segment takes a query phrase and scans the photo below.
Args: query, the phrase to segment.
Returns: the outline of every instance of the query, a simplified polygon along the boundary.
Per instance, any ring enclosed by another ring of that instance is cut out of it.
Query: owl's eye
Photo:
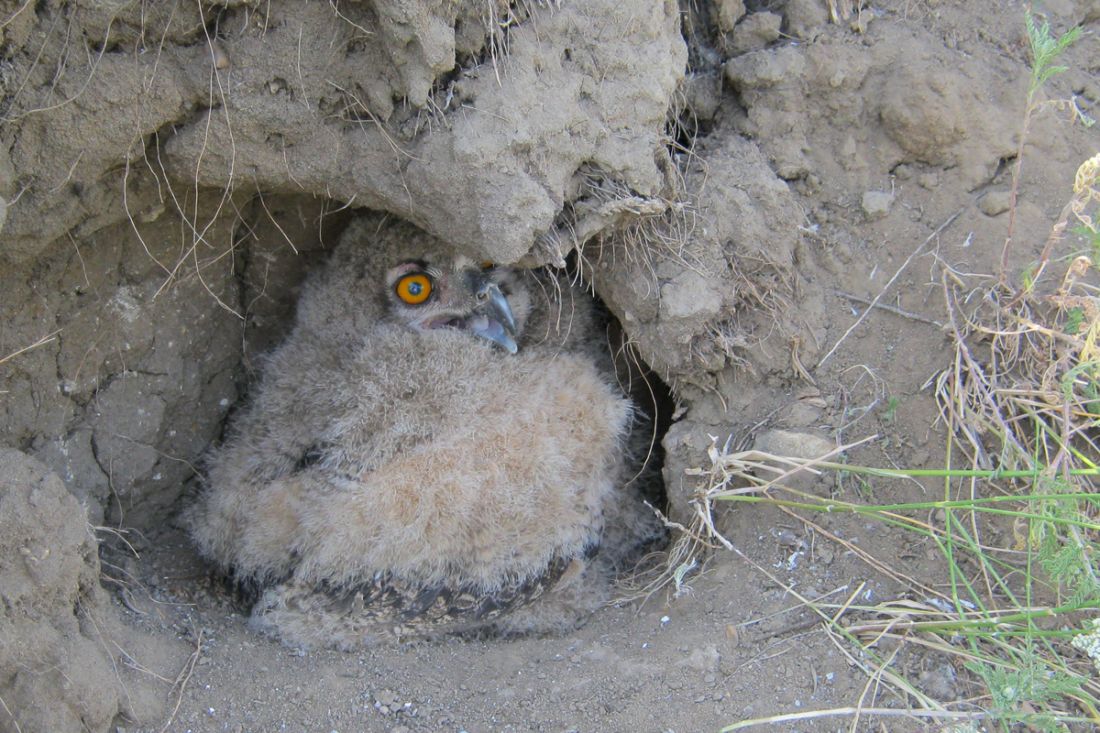
[[[411,305],[418,305],[423,303],[430,297],[433,288],[431,278],[423,273],[413,273],[400,278],[395,285],[395,291],[398,297],[404,302]]]
[[[491,261],[486,260],[479,263],[482,270],[489,270],[495,268],[495,263]]]

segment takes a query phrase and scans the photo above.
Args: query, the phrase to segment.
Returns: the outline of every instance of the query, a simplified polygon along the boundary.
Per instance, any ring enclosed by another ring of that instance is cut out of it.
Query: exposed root
[[[173,686],[177,691],[176,700],[172,710],[159,733],[165,733],[171,726],[181,706],[186,687],[192,676],[203,651],[203,641],[204,633],[201,628],[191,628],[195,639],[195,647],[188,659],[174,681]]]

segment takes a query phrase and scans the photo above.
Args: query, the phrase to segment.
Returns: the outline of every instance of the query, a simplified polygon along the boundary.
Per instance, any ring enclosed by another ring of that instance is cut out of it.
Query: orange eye
[[[400,278],[395,286],[395,292],[402,301],[411,305],[418,305],[424,303],[432,293],[432,282],[428,275],[421,273],[413,273]]]
[[[489,270],[495,268],[495,263],[491,261],[486,260],[479,263],[482,270]]]

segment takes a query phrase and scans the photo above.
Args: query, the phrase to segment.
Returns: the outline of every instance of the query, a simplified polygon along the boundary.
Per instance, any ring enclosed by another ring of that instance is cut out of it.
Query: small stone
[[[890,192],[878,191],[868,191],[863,194],[861,205],[864,214],[868,220],[874,220],[883,218],[888,214],[894,200],[894,194]]]
[[[981,197],[978,202],[978,206],[982,213],[988,216],[996,216],[1009,210],[1011,194],[1009,191],[990,191]]]
[[[918,184],[923,188],[930,190],[937,188],[939,186],[940,180],[938,174],[931,172],[920,174],[917,179]]]
[[[754,442],[753,448],[758,451],[780,457],[789,457],[805,459],[817,459],[834,451],[836,447],[835,443],[811,432],[793,431],[773,429],[760,434]],[[811,471],[800,471],[792,474],[783,480],[785,485],[802,490],[810,490],[820,478]]]
[[[791,456],[802,458],[818,458],[825,454],[833,451],[836,447],[835,443],[821,436],[811,433],[773,429],[759,435],[755,441],[753,446],[755,450],[771,453],[776,455]]]
[[[781,84],[790,84],[802,77],[806,66],[805,56],[800,49],[788,46],[736,56],[727,61],[723,68],[727,79],[736,90],[769,88]]]
[[[397,702],[397,695],[391,690],[385,689],[376,694],[376,700],[379,705],[389,706],[391,707]]]
[[[782,528],[772,529],[772,534],[779,543],[781,545],[788,549],[801,549],[805,544],[802,539],[789,529]]]

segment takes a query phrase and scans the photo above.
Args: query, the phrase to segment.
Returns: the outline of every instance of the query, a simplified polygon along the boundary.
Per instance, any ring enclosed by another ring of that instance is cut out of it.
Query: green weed
[[[953,330],[956,358],[933,382],[947,432],[943,469],[900,469],[853,465],[844,456],[864,440],[812,460],[747,451],[732,454],[715,443],[709,454],[711,467],[695,472],[707,487],[697,499],[698,525],[728,549],[736,549],[714,530],[713,508],[721,502],[768,503],[822,533],[814,515],[849,513],[901,529],[938,549],[944,576],[931,583],[887,566],[858,545],[830,535],[848,551],[911,589],[907,597],[870,606],[858,604],[858,587],[844,603],[825,603],[795,595],[820,617],[824,630],[853,649],[848,661],[863,668],[874,683],[895,691],[899,705],[921,721],[950,722],[950,731],[983,729],[1060,731],[1100,729],[1100,363],[1100,285],[1096,284],[1100,252],[1100,154],[1085,162],[1078,171],[1069,205],[1054,226],[1039,261],[1025,269],[1014,288],[1007,273],[1022,156],[1033,114],[1045,106],[1072,107],[1074,120],[1091,124],[1072,100],[1044,100],[1043,85],[1068,68],[1058,63],[1063,52],[1083,35],[1078,27],[1058,36],[1028,11],[1025,22],[1032,58],[1027,100],[1011,192],[1009,223],[997,285],[982,293],[962,293],[960,281],[944,273],[941,282]],[[895,668],[896,657],[906,645],[942,653],[968,672],[980,693],[953,701],[933,700]],[[897,478],[942,480],[941,498],[920,502],[869,504],[879,481]],[[862,485],[857,502],[818,496],[790,487],[788,478],[798,472],[831,473]],[[1070,257],[1060,281],[1052,283],[1047,268],[1072,216],[1088,246],[1087,256]],[[890,709],[821,710],[821,715],[891,715]],[[732,724],[727,730],[809,717],[806,713]],[[887,426],[895,420],[898,404],[892,399],[880,416]]]

